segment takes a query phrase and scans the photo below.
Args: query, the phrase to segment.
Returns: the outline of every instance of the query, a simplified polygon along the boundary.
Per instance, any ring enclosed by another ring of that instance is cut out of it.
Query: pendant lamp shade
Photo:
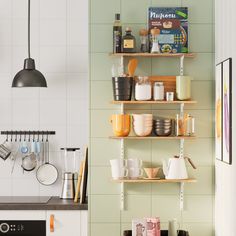
[[[47,87],[47,83],[45,78],[43,74],[39,71],[35,69],[35,63],[33,59],[31,58],[26,58],[24,64],[24,69],[20,71],[15,75],[12,85],[12,87]]]
[[[23,70],[19,71],[15,76],[12,83],[12,87],[16,88],[29,87],[47,87],[47,83],[45,78],[43,74],[39,71],[35,69],[35,63],[34,59],[31,58],[30,53],[30,0],[28,0],[28,57],[24,62],[24,66]]]

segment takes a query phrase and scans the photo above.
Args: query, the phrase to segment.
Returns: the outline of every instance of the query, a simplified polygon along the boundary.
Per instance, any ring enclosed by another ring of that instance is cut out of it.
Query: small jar
[[[155,82],[154,85],[153,90],[153,94],[154,100],[164,100],[164,87],[163,82]]]
[[[135,100],[144,101],[151,100],[152,96],[152,88],[151,83],[148,77],[144,76],[139,76],[136,81],[135,88]]]

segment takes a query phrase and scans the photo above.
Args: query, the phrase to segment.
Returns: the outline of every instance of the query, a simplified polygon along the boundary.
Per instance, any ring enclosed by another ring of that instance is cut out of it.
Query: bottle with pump
[[[127,53],[135,53],[136,51],[136,40],[134,36],[133,37],[131,28],[127,27],[126,30],[126,34],[123,36],[122,41],[122,52]]]
[[[115,20],[113,26],[113,53],[121,53],[122,51],[122,27],[120,19],[120,14],[115,14]]]

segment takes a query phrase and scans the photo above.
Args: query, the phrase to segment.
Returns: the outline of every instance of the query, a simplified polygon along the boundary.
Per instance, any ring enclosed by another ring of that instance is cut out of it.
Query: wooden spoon
[[[138,64],[138,60],[136,59],[131,59],[130,61],[129,59],[128,68],[128,73],[129,77],[133,77]]]

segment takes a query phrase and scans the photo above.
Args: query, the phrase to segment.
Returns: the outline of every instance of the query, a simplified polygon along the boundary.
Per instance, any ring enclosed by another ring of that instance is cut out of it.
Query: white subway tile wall
[[[13,174],[11,174],[11,170],[13,162],[10,160],[4,161],[0,159],[0,196],[39,195],[51,195],[56,196],[60,194],[61,186],[61,170],[64,166],[60,159],[60,147],[83,147],[88,144],[89,128],[89,100],[88,63],[88,0],[31,0],[31,56],[35,59],[37,68],[45,75],[48,85],[47,89],[30,88],[12,89],[11,84],[16,73],[23,68],[23,63],[27,55],[27,0],[0,0],[0,100],[1,113],[0,120],[0,130],[55,130],[57,135],[50,138],[50,161],[58,167],[60,174],[58,181],[52,186],[48,187],[40,185],[36,180],[35,171],[23,173],[21,166],[21,159],[18,155]],[[5,137],[1,135],[0,142],[4,141]]]

